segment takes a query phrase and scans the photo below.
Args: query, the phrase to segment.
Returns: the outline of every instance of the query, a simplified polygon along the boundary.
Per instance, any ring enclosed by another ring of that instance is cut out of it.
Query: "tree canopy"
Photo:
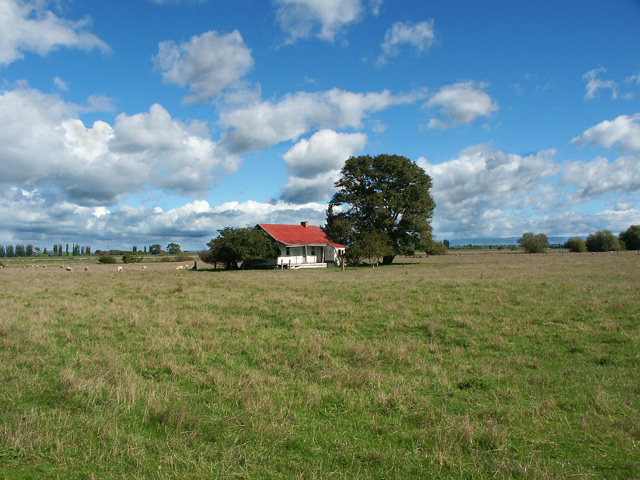
[[[619,239],[608,230],[602,230],[588,235],[585,243],[588,251],[591,252],[598,252],[617,251],[622,249]]]
[[[175,243],[169,243],[166,248],[169,254],[174,255],[175,255],[181,252],[181,248],[179,244]]]
[[[221,263],[228,269],[236,269],[240,263],[240,268],[245,268],[253,262],[261,261],[278,256],[280,252],[269,235],[260,228],[245,228],[225,227],[224,229],[218,230],[219,236],[211,240],[208,244],[211,255],[199,258],[208,263]]]
[[[640,250],[640,225],[631,225],[625,232],[619,233],[620,240],[624,243],[627,250]]]
[[[524,249],[526,253],[543,253],[549,245],[548,239],[546,234],[542,233],[536,234],[532,232],[529,232],[524,234],[518,241],[518,242]]]
[[[564,243],[564,247],[571,252],[578,253],[586,252],[587,250],[585,242],[582,238],[574,237],[569,239]]]
[[[430,223],[435,205],[430,193],[433,182],[423,169],[405,157],[396,155],[380,155],[373,157],[367,155],[349,158],[342,169],[340,178],[335,185],[339,189],[331,199],[327,213],[327,221],[325,232],[330,240],[347,245],[347,255],[359,255],[366,258],[382,257],[384,263],[389,265],[397,254],[411,255],[417,251],[424,251],[431,239],[431,227]],[[341,209],[340,213],[334,213],[336,206]]]

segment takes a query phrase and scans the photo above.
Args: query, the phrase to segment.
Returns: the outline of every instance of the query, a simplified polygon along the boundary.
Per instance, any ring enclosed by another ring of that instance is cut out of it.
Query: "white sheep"
[[[180,265],[181,266],[177,266],[176,269],[177,270],[183,270],[184,268],[184,266]]]
[[[142,270],[145,271],[147,270],[147,266],[145,265],[146,266],[142,266]]]
[[[73,271],[72,267],[68,266],[66,267],[66,271],[70,272]]]
[[[84,267],[85,272],[88,272],[89,271],[89,267],[87,266],[88,267]]]
[[[123,268],[122,270],[122,266],[118,266],[117,269],[118,272],[122,272]]]

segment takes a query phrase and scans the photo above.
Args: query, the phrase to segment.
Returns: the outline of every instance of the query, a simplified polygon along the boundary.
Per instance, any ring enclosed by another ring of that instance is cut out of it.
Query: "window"
[[[286,256],[290,256],[290,247],[286,247]]]
[[[312,246],[310,252],[311,257],[316,255],[316,248]]]

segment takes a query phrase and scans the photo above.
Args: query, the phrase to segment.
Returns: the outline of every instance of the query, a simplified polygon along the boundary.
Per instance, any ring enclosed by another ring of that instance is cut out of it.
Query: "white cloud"
[[[289,36],[286,43],[294,43],[299,39],[304,39],[313,35],[323,40],[333,42],[338,34],[348,25],[360,21],[365,9],[361,0],[273,0],[277,6],[276,15],[277,20],[281,27]],[[380,2],[372,2],[372,10],[375,15],[379,10]]]
[[[438,109],[444,120],[440,118],[432,118],[428,124],[428,128],[451,128],[463,124],[471,123],[481,117],[490,117],[492,113],[499,109],[498,105],[484,90],[488,85],[481,83],[476,85],[473,81],[466,81],[443,87],[428,100],[424,106],[429,109]]]
[[[368,137],[362,133],[348,134],[340,133],[330,130],[321,130],[308,139],[301,140],[283,156],[288,171],[291,175],[283,189],[281,197],[283,201],[294,203],[306,203],[314,201],[326,201],[335,191],[334,183],[339,177],[340,171],[346,160],[364,147]]]
[[[423,97],[423,92],[417,92],[405,95],[393,95],[388,91],[365,93],[357,93],[336,89],[314,93],[300,92],[287,95],[277,102],[267,101],[255,102],[244,107],[226,110],[221,113],[220,123],[230,131],[223,133],[222,141],[233,151],[258,150],[284,141],[295,140],[309,131],[326,128],[336,129],[349,127],[354,128],[362,128],[363,119],[370,113],[379,111],[393,105],[411,103]]]
[[[74,242],[91,245],[92,249],[127,248],[155,243],[165,244],[174,241],[182,245],[183,249],[199,250],[205,248],[208,241],[217,235],[217,230],[229,226],[242,227],[259,223],[279,223],[294,224],[307,220],[316,225],[324,224],[327,205],[318,203],[293,205],[285,202],[263,203],[253,201],[228,203],[212,206],[207,201],[197,200],[165,210],[156,206],[139,205],[135,206],[125,205],[110,209],[103,207],[86,207],[65,201],[54,203],[36,189],[23,196],[18,189],[12,189],[0,198],[0,224],[4,226],[0,233],[0,243],[7,244],[17,241],[6,233],[11,231],[13,236],[19,236],[21,243],[32,243],[37,246],[50,248],[55,243]]]
[[[606,228],[616,232],[624,230],[631,224],[640,222],[640,211],[633,209],[640,189],[640,158],[633,156],[620,157],[613,162],[601,157],[588,161],[571,161],[560,164],[554,161],[555,151],[549,150],[526,156],[511,154],[495,149],[488,145],[480,145],[464,149],[455,159],[434,165],[421,157],[417,162],[433,179],[432,193],[436,204],[433,226],[440,238],[454,238],[518,237],[527,231],[543,232],[551,236],[565,236],[584,235]],[[614,202],[616,208],[593,214],[593,202]]]
[[[334,170],[317,176],[311,179],[298,177],[290,177],[287,182],[283,187],[283,191],[281,197],[282,201],[294,204],[305,204],[310,202],[327,201],[336,190],[334,185],[340,176],[340,170]]]
[[[58,17],[50,11],[43,8],[43,2],[24,0],[2,0],[0,4],[0,65],[6,65],[23,58],[25,52],[34,52],[43,56],[61,47],[78,48],[86,50],[99,49],[105,52],[110,50],[107,44],[86,30],[90,20],[72,21]]]
[[[377,17],[380,13],[381,8],[384,0],[369,0],[369,4],[373,15]]]
[[[416,162],[432,177],[433,183],[432,193],[436,204],[436,210],[434,214],[434,225],[441,232],[456,232],[460,236],[470,236],[513,235],[518,234],[524,211],[542,211],[555,199],[550,196],[553,192],[546,191],[543,181],[557,174],[557,167],[553,160],[554,151],[545,151],[538,154],[524,157],[494,149],[488,145],[480,145],[464,149],[457,158],[440,164],[432,164],[422,157]],[[495,212],[510,212],[504,215],[496,215]]]
[[[640,152],[640,112],[633,115],[621,115],[612,121],[606,120],[588,129],[581,135],[573,138],[571,142],[573,144],[582,145],[586,143],[592,143],[600,145],[606,148],[611,148],[614,144],[618,144],[620,151],[633,151]]]
[[[584,74],[583,78],[587,83],[585,87],[586,91],[584,97],[586,99],[595,99],[600,89],[610,89],[612,99],[616,99],[618,97],[617,84],[614,80],[602,80],[596,77],[601,73],[607,72],[605,68],[596,68]]]
[[[640,193],[640,156],[622,156],[611,162],[602,156],[590,161],[579,161],[567,162],[563,167],[563,173],[560,180],[563,185],[577,187],[577,191],[570,196],[570,203],[577,203],[612,193],[626,195],[635,195]]]
[[[64,199],[83,205],[109,205],[134,193],[142,193],[152,188],[185,195],[196,195],[208,191],[209,184],[218,174],[236,171],[240,159],[223,153],[210,138],[201,122],[186,124],[173,119],[161,105],[153,105],[149,112],[128,116],[124,114],[118,115],[113,126],[99,120],[88,128],[76,116],[81,107],[64,102],[56,96],[44,94],[23,85],[18,89],[0,93],[0,168],[3,172],[0,182],[0,187],[36,188],[58,202]]]
[[[68,82],[66,82],[59,77],[55,76],[53,81],[56,88],[60,91],[67,91],[69,90],[69,86]]]
[[[432,46],[436,39],[433,20],[419,22],[416,24],[409,22],[395,22],[392,26],[385,34],[384,42],[380,45],[383,53],[378,57],[378,66],[386,63],[388,57],[396,56],[400,54],[400,46],[407,45],[414,47],[418,53],[426,52]]]
[[[336,132],[332,130],[325,129],[317,132],[309,139],[302,139],[287,152],[283,157],[287,166],[287,170],[294,176],[310,179],[322,173],[341,169],[347,159],[365,147],[367,136],[361,133],[349,134]]]
[[[184,99],[186,103],[197,104],[205,103],[221,94],[223,90],[235,85],[244,75],[250,71],[254,64],[250,49],[245,45],[240,33],[236,30],[225,36],[214,31],[210,31],[198,36],[192,37],[190,41],[177,45],[172,41],[166,41],[159,44],[159,52],[154,58],[154,62],[162,71],[162,75],[165,82],[189,87],[192,94]]]

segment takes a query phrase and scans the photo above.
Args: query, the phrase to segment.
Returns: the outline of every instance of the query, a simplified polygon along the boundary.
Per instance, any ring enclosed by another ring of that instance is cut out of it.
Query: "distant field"
[[[127,264],[119,274],[114,265],[77,262],[72,273],[53,265],[46,268],[11,266],[0,271],[0,479],[45,478],[425,478],[638,479],[640,470],[640,254],[577,255],[471,254],[405,259],[390,267],[285,271],[177,271],[174,263],[153,263],[144,272],[139,264]]]

